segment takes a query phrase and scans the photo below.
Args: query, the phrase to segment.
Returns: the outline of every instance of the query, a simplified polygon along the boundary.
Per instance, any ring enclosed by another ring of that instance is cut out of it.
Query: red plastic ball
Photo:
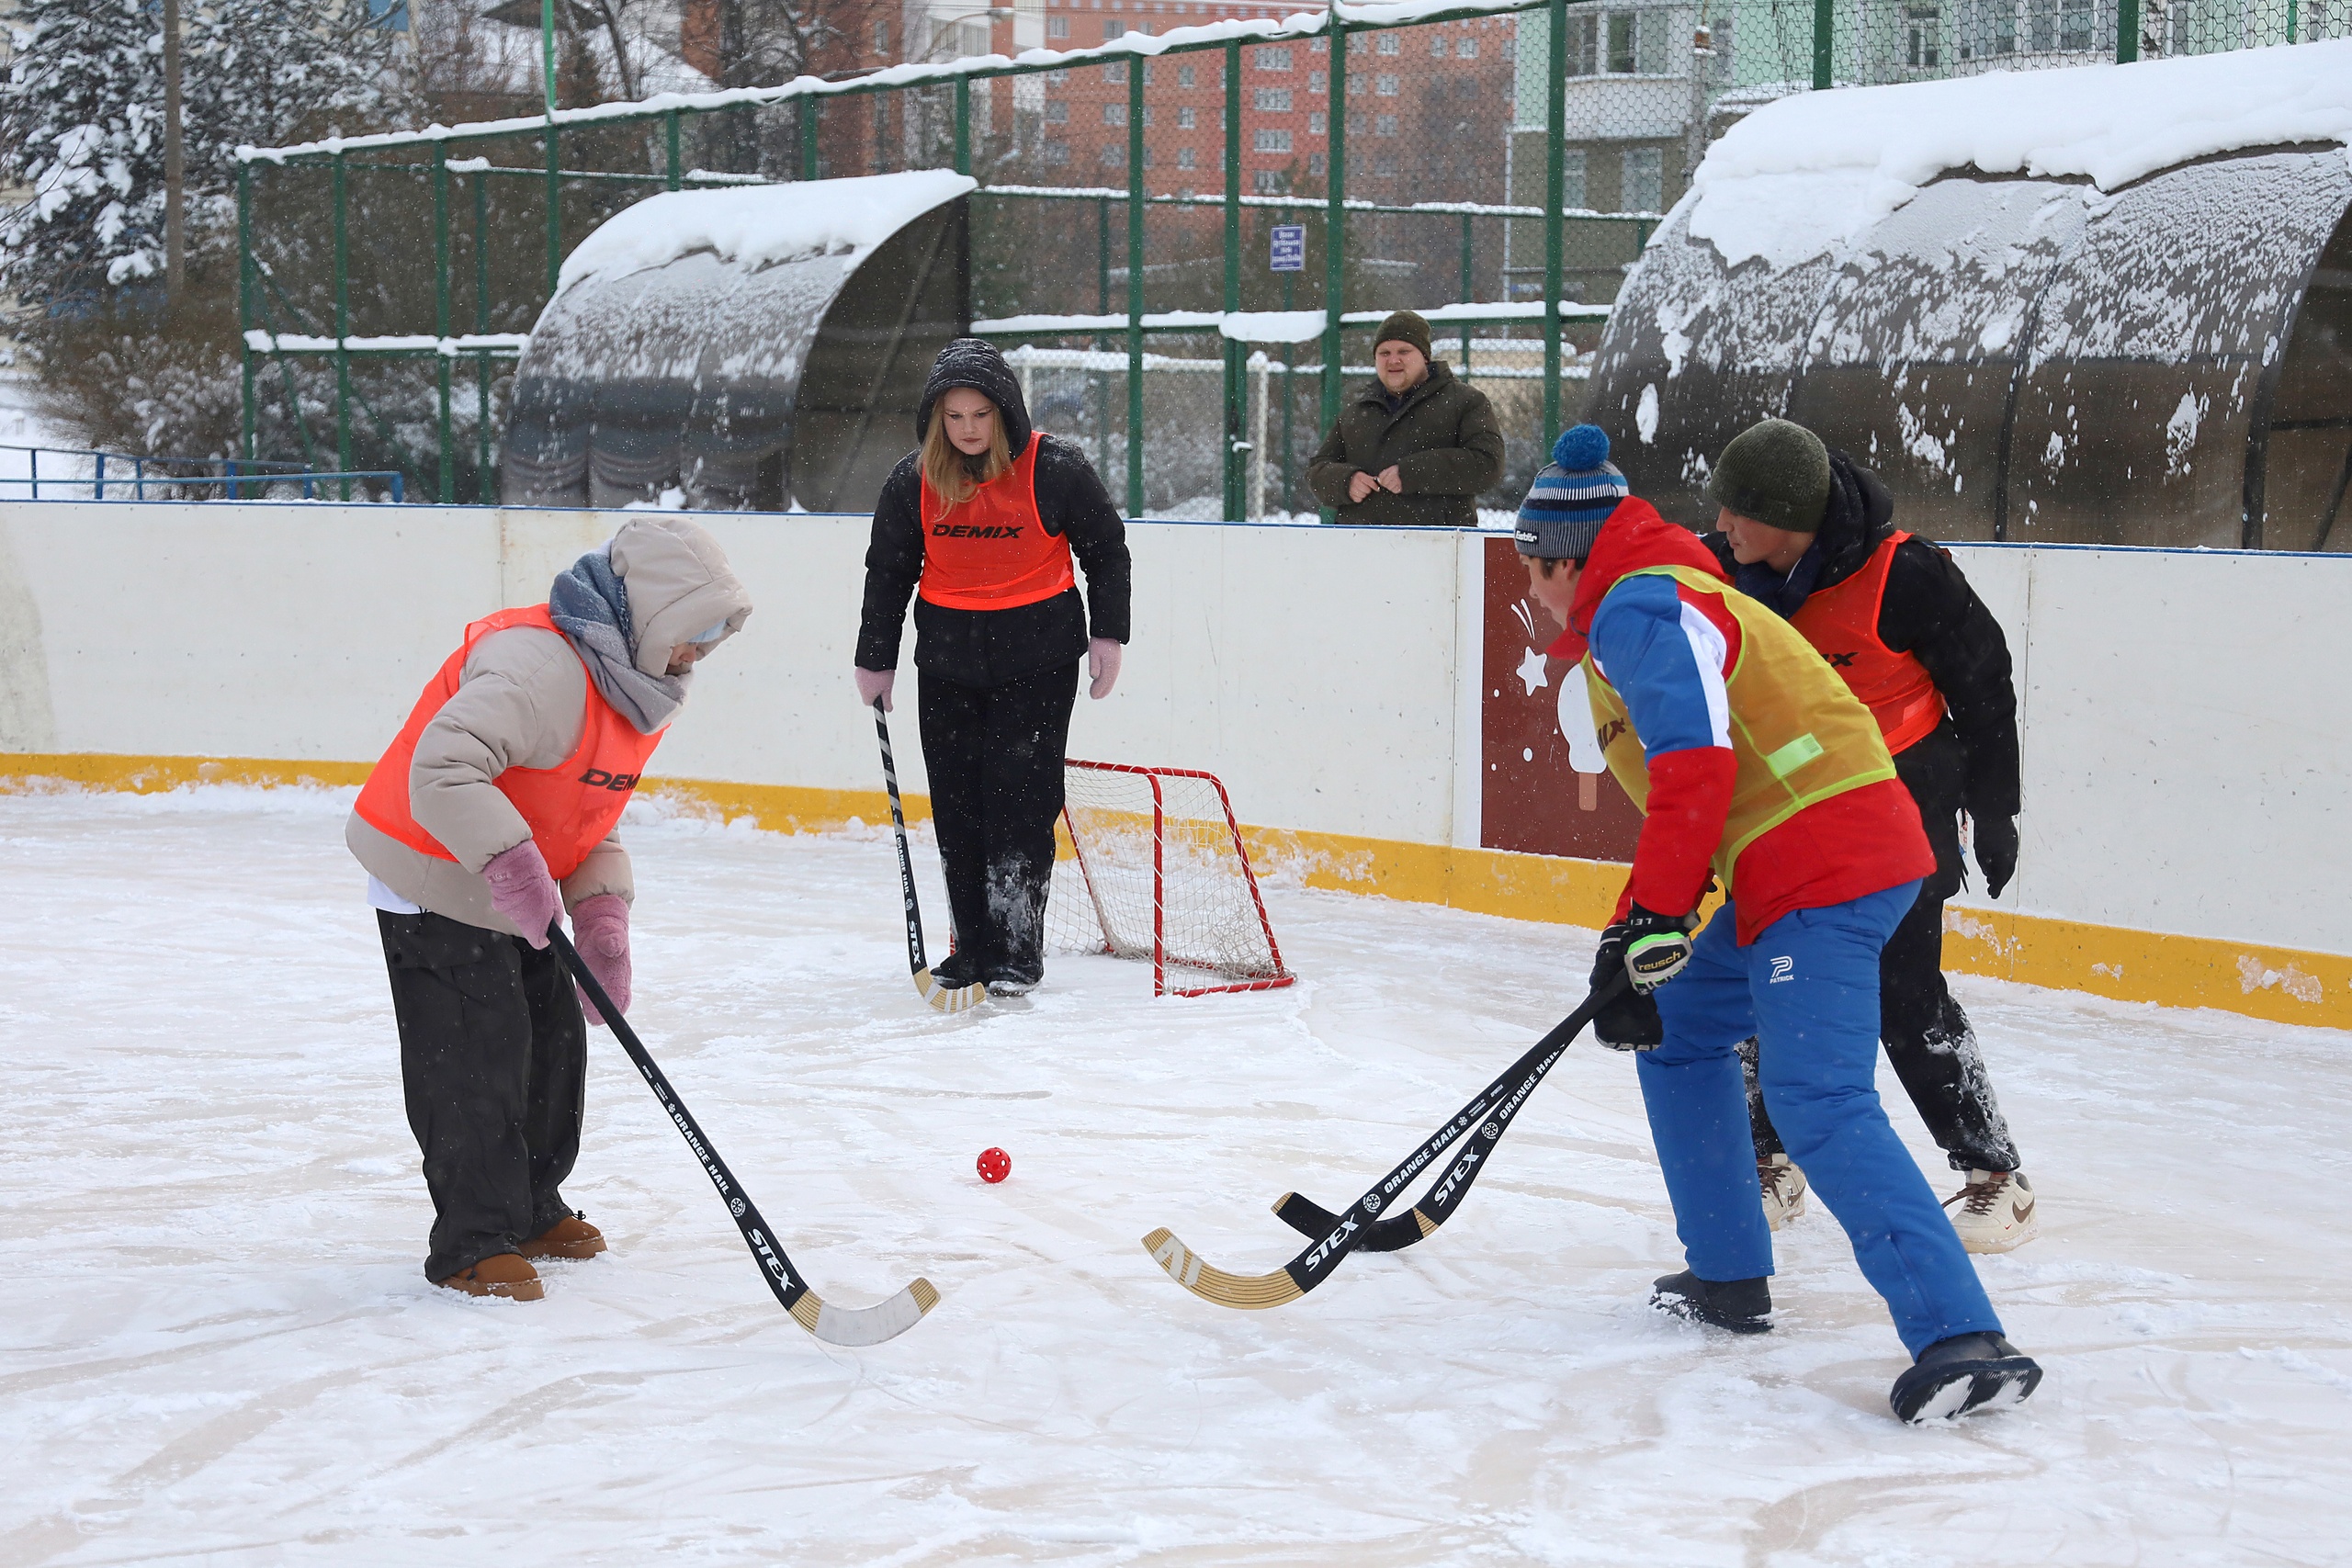
[[[984,1181],[992,1184],[1003,1181],[1010,1174],[1012,1164],[1009,1155],[1001,1148],[991,1147],[980,1153],[976,1163],[978,1172]]]

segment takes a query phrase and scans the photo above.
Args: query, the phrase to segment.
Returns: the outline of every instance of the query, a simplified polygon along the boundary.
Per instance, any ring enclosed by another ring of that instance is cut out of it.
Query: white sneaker
[[[1967,1172],[1967,1185],[1943,1203],[1965,1250],[1973,1254],[2005,1253],[2025,1244],[2038,1234],[2036,1199],[2029,1180],[2021,1172],[1996,1172],[1973,1169]]]
[[[1803,1170],[1784,1152],[1758,1161],[1758,1173],[1764,1212],[1770,1230],[1777,1233],[1804,1215],[1808,1184]]]

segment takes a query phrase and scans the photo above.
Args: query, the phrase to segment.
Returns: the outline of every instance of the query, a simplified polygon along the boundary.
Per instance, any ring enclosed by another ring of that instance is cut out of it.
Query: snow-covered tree
[[[154,0],[21,0],[14,26],[15,54],[0,90],[0,187],[26,187],[29,198],[0,215],[0,289],[50,312],[80,313],[105,304],[107,292],[161,277],[164,263],[164,55],[160,5]],[[366,0],[187,0],[182,8],[182,97],[187,210],[192,243],[220,229],[234,186],[233,148],[240,142],[271,143],[345,120],[349,130],[379,112],[390,36],[369,19]]]

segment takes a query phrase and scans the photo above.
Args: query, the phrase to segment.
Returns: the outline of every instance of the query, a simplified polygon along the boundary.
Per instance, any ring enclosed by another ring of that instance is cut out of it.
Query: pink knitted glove
[[[571,910],[575,946],[591,973],[596,977],[616,1007],[625,1012],[630,1005],[632,971],[629,941],[629,904],[616,894],[601,894],[583,900]],[[603,1026],[607,1022],[583,989],[580,998],[587,1021]]]
[[[854,666],[854,679],[863,705],[870,708],[877,697],[881,699],[886,712],[895,711],[891,694],[895,678],[895,671],[877,671]]]
[[[561,910],[560,894],[542,854],[534,841],[527,840],[490,858],[481,872],[490,887],[492,906],[497,912],[514,923],[530,947],[540,950],[548,946],[547,930]]]

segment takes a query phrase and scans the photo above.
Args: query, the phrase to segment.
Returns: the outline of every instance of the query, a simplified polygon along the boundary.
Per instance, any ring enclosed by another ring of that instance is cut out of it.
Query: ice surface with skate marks
[[[888,833],[789,838],[638,812],[637,1024],[678,1089],[827,1299],[865,1305],[923,1272],[944,1300],[906,1337],[865,1352],[820,1346],[777,1309],[702,1174],[608,1035],[594,1032],[584,1154],[566,1191],[612,1238],[607,1256],[548,1268],[548,1299],[526,1305],[435,1292],[418,1272],[428,1213],[406,1124],[379,949],[340,833],[348,795],[215,789],[167,795],[0,795],[1,1001],[12,1091],[0,1102],[0,1562],[540,1563],[1908,1564],[2340,1562],[2352,1463],[2351,1037],[1969,980],[1960,983],[2042,1199],[2042,1239],[1980,1264],[2011,1336],[2049,1370],[2027,1405],[1951,1427],[1901,1428],[1884,1404],[1903,1355],[1835,1227],[1817,1211],[1780,1237],[1779,1330],[1740,1340],[1660,1319],[1641,1305],[1649,1280],[1680,1266],[1629,1060],[1578,1046],[1521,1116],[1463,1217],[1408,1254],[1353,1259],[1313,1298],[1263,1314],[1218,1310],[1171,1285],[1136,1238],[1168,1224],[1223,1269],[1271,1269],[1298,1246],[1265,1206],[1287,1188],[1343,1203],[1577,999],[1591,933],[1284,886],[1267,890],[1295,990],[1155,1003],[1144,965],[1058,954],[1026,1007],[942,1019],[908,987]],[[1887,1074],[1896,1122],[1941,1191],[1952,1183]],[[984,1187],[971,1163],[989,1145],[1013,1155],[1012,1179]],[[922,887],[935,921],[944,908],[927,843]]]

